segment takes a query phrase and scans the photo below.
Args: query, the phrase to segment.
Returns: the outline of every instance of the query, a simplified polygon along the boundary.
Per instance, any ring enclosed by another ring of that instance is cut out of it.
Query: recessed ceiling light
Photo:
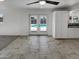
[[[0,0],[0,1],[4,1],[5,0]]]

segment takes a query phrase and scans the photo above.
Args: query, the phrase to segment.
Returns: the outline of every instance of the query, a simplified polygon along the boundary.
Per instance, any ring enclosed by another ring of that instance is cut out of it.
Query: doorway
[[[29,29],[30,31],[29,30],[30,33],[28,34],[33,35],[48,35],[48,16],[46,15],[30,15],[30,25],[29,23],[30,27]]]

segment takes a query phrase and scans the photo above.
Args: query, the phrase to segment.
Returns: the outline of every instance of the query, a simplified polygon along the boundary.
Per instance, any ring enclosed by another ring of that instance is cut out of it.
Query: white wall
[[[55,26],[54,27],[56,28],[53,28],[54,32],[53,31],[54,38],[79,38],[79,28],[68,28],[68,24],[69,16],[69,11],[56,11],[52,14],[54,15],[54,19],[52,19],[56,22],[54,22]],[[75,15],[79,15],[79,14],[73,14]]]
[[[37,14],[43,15],[41,14],[45,15],[44,14],[48,15],[48,35],[51,35],[52,37],[52,11],[49,9],[32,9],[25,11],[28,12],[28,16],[30,14],[36,14],[39,15]]]
[[[54,20],[53,18],[54,22],[54,25],[55,23],[54,28],[53,31],[54,29],[54,33],[53,33],[55,38],[67,38],[67,28],[68,30],[67,26],[68,16],[68,11],[55,11],[53,15],[54,15]]]
[[[68,29],[69,39],[70,37],[75,38],[79,38],[79,28],[70,28]],[[71,7],[71,11],[78,10],[79,10],[79,4],[78,2],[77,4],[76,4]],[[79,16],[79,11],[77,12],[75,12],[71,15],[75,16]]]
[[[55,34],[56,36],[55,31],[56,30],[55,27],[56,22],[55,24],[56,17],[54,16],[56,16],[56,12],[53,12],[52,17],[52,35],[54,39],[56,37]]]
[[[79,38],[79,28],[68,28],[68,32],[69,36],[67,37],[78,38]],[[74,12],[70,15],[73,16],[79,16],[79,11],[75,12]]]
[[[28,20],[27,22],[27,16],[26,15],[28,14],[20,10],[16,9],[7,8],[3,10],[4,16],[3,22],[4,23],[0,24],[0,35],[21,35],[19,34],[24,35],[28,34],[27,33],[27,31],[26,31],[28,26],[27,25]]]
[[[50,20],[48,21],[50,22],[49,27],[50,25],[49,29],[50,27],[49,31],[49,35],[52,35],[51,31],[52,32],[51,26],[52,28],[51,23],[51,21],[49,21],[53,19],[51,19],[52,17],[50,10],[47,10],[43,9],[45,10],[41,9],[23,9],[13,8],[7,7],[4,9],[0,9],[0,13],[3,13],[4,15],[3,23],[1,24],[0,25],[0,35],[28,35],[29,33],[29,14],[38,13],[45,14],[49,14],[50,18],[49,16]]]

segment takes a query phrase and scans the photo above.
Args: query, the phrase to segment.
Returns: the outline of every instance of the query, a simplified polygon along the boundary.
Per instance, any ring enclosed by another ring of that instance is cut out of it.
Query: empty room
[[[0,59],[79,59],[79,0],[0,0]]]

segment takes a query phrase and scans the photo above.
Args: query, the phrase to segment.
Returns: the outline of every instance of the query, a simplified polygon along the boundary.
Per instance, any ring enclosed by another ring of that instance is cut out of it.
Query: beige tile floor
[[[74,40],[76,39],[72,40],[56,40],[50,37],[44,36],[29,36],[28,38],[24,37],[19,37],[9,45],[1,51],[0,52],[0,59],[79,59],[79,40]]]

